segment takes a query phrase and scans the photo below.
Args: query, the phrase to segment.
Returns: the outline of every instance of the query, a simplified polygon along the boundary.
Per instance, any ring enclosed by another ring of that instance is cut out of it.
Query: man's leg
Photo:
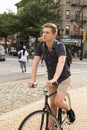
[[[56,116],[57,112],[57,106],[55,104],[55,97],[57,93],[54,94],[50,97],[49,102],[50,108],[53,114]],[[57,87],[55,86],[51,86],[53,87],[48,88],[49,95],[57,91]],[[51,128],[53,126],[53,122],[51,118],[49,118],[49,121],[48,128]]]
[[[70,106],[66,103],[64,99],[65,95],[64,93],[59,91],[57,94],[56,98],[55,99],[55,103],[57,107],[58,105],[58,107],[66,110],[67,112],[67,114],[71,123],[73,123],[75,120],[75,114],[73,110],[72,111],[72,107],[71,109]]]
[[[57,107],[56,107],[54,102],[55,100],[55,98],[51,98],[50,101],[50,105],[49,103],[50,107],[50,108],[54,116],[56,117],[57,113]],[[48,129],[49,128],[51,128],[52,127],[54,122],[53,121],[51,117],[49,117]]]
[[[22,70],[22,74],[24,72],[23,69],[23,63],[24,62],[20,61],[20,67]]]
[[[63,81],[58,85],[57,92],[55,99],[55,102],[56,106],[57,106],[64,109],[68,111],[69,110],[70,110],[69,106],[67,104],[64,100],[66,94],[69,86],[70,86],[70,78],[67,78],[67,79]]]
[[[68,106],[68,105],[65,101],[64,99],[67,92],[67,90],[69,86],[70,82],[70,78],[67,78],[67,79],[60,84],[59,84],[56,97],[55,98],[55,105],[58,107],[66,110],[69,117],[71,123],[75,121],[75,115],[74,111],[69,107],[71,106]]]
[[[24,62],[24,72],[26,72],[26,62]]]

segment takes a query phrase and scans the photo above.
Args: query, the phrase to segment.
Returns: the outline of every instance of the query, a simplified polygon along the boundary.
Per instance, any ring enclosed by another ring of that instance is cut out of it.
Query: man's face
[[[53,41],[56,37],[56,33],[53,34],[52,31],[52,29],[48,27],[44,28],[43,29],[42,35],[43,37],[43,41],[48,42],[49,42]]]

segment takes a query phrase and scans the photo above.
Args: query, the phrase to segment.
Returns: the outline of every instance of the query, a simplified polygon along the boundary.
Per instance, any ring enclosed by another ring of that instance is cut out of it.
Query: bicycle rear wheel
[[[47,130],[48,126],[48,120],[49,116],[50,116],[54,123],[53,124],[52,129],[49,130],[61,130],[60,126],[57,119],[50,113],[46,112],[42,111],[44,110],[38,110],[40,111],[36,111],[30,114],[23,120],[18,129],[19,130]]]
[[[69,130],[69,125],[70,123],[67,115],[67,111],[63,110],[65,109],[60,109],[60,107],[58,113],[58,118],[59,122],[61,125],[62,130]],[[67,93],[64,100],[65,100],[66,104],[67,103],[70,108],[71,108],[71,101],[69,93]]]

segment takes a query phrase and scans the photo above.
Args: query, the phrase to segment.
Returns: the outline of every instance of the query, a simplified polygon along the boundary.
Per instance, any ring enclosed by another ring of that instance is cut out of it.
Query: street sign
[[[69,44],[76,45],[74,44],[80,43],[80,39],[63,39],[63,43],[65,44]]]

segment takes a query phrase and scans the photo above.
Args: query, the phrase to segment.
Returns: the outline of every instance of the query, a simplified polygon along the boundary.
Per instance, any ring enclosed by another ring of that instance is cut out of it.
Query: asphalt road
[[[0,83],[4,82],[8,82],[17,80],[26,79],[30,77],[31,76],[31,72],[32,64],[33,60],[31,59],[30,58],[27,64],[27,69],[26,73],[22,73],[21,71],[20,64],[18,61],[18,58],[16,57],[10,56],[6,56],[6,61],[4,62],[0,61]],[[40,63],[38,71],[38,75],[42,75],[43,74],[47,72],[44,70],[46,70],[45,65],[43,68]]]
[[[30,58],[27,64],[27,72],[25,73],[21,73],[20,65],[18,61],[18,58],[13,56],[6,56],[6,61],[4,62],[0,62],[0,83],[5,82],[15,81],[16,80],[27,79],[31,76],[31,72],[33,60],[31,59]],[[87,63],[86,59],[85,61],[79,61],[79,59],[74,59],[72,65],[71,64],[71,69],[72,75],[74,74],[87,73]],[[39,76],[45,74],[46,74],[46,68],[44,63],[42,67],[41,63],[40,62],[37,75]]]

